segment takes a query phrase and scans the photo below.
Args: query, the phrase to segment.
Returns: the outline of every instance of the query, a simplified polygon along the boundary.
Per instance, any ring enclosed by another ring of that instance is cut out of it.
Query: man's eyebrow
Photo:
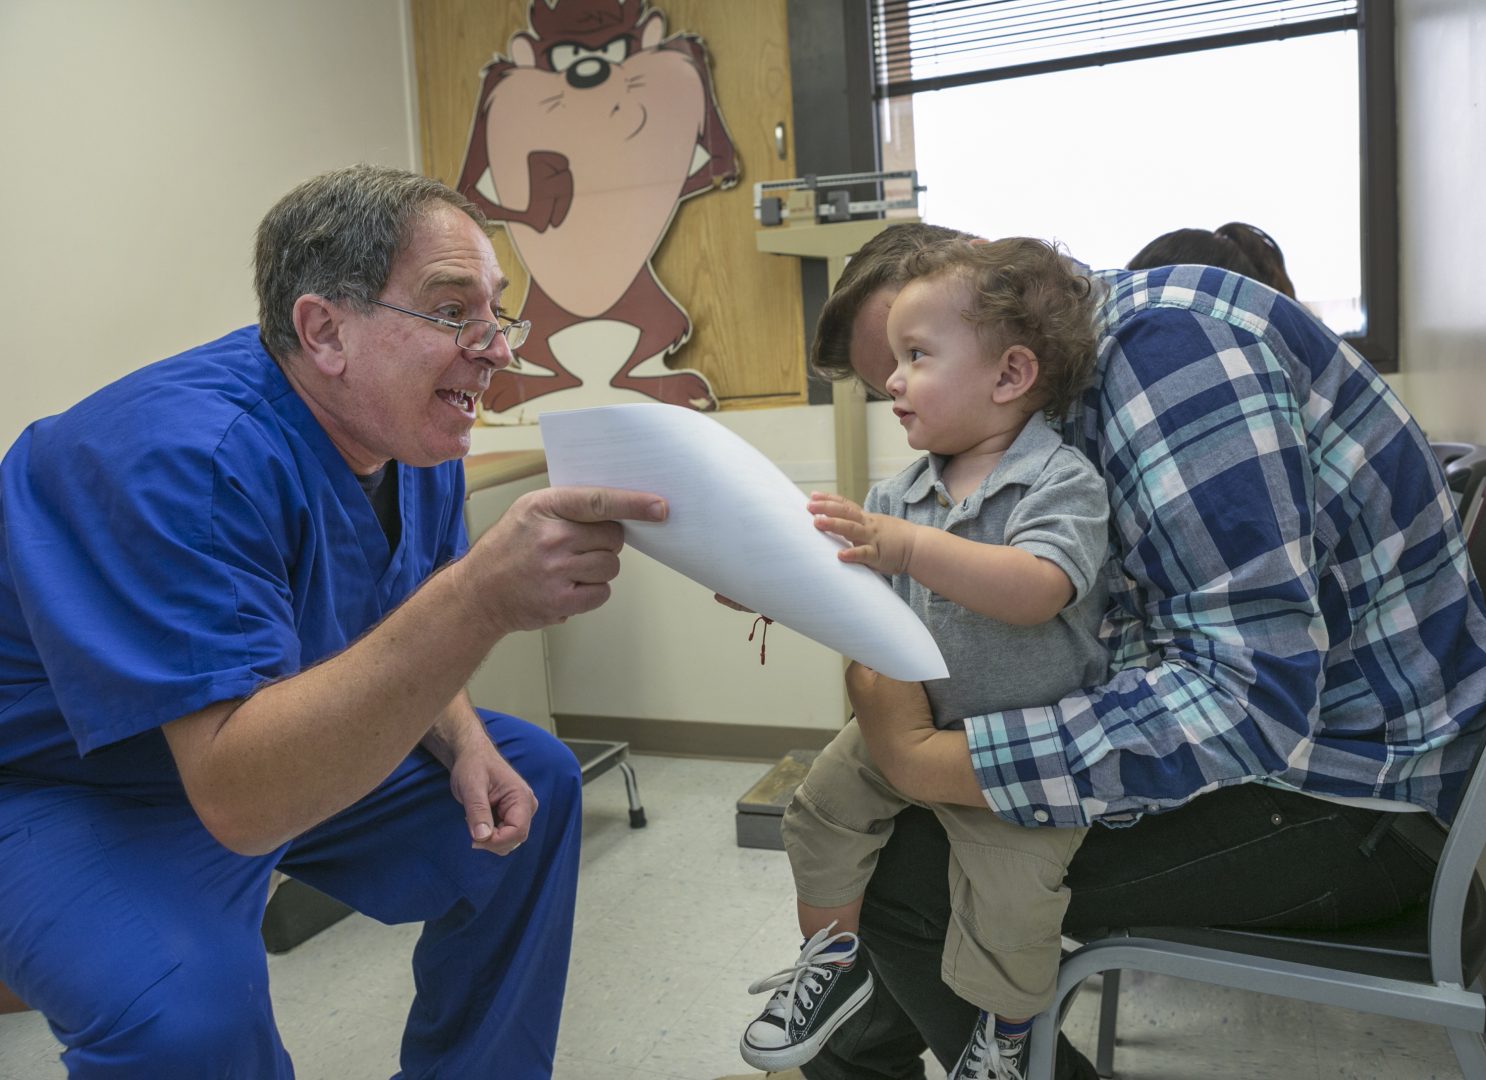
[[[423,283],[423,290],[428,291],[446,287],[467,288],[475,284],[474,279],[471,275],[446,272],[437,272]]]
[[[425,294],[443,288],[451,287],[461,289],[473,288],[477,283],[472,275],[442,271],[436,273],[424,282],[420,291]],[[511,281],[503,274],[496,284],[496,293],[497,297],[504,293]],[[492,311],[498,306],[498,300],[492,304]]]

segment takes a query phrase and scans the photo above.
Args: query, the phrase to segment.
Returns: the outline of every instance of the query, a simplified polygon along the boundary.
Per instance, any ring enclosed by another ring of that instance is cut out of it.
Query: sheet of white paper
[[[943,657],[925,626],[880,576],[866,567],[839,562],[840,541],[817,531],[806,508],[807,498],[775,465],[738,435],[694,410],[656,403],[633,403],[542,414],[539,423],[553,485],[595,485],[656,493],[667,498],[670,510],[666,523],[624,522],[627,543],[685,576],[814,640],[895,679],[911,682],[948,676]]]

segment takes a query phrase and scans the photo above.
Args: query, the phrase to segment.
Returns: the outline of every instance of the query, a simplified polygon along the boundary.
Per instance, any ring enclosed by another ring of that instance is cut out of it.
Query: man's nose
[[[464,350],[470,357],[489,366],[494,370],[500,370],[510,367],[515,359],[504,332],[497,332],[491,342],[482,350]]]

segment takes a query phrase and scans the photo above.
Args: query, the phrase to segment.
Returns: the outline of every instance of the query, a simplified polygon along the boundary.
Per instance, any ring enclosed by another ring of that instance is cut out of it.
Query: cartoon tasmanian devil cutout
[[[738,181],[739,162],[713,95],[706,50],[696,34],[665,35],[664,15],[641,0],[531,0],[529,30],[512,35],[507,57],[498,55],[482,70],[483,80],[458,189],[504,226],[531,279],[520,317],[531,320],[532,332],[520,350],[521,370],[497,372],[482,402],[487,410],[523,418],[522,403],[583,384],[574,365],[598,366],[613,387],[702,410],[717,407],[708,382],[695,371],[666,369],[662,358],[688,340],[690,319],[654,276],[650,262],[682,199]]]

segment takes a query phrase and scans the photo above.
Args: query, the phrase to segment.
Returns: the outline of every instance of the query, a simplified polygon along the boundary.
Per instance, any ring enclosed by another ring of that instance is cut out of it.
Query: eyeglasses
[[[498,334],[503,334],[509,347],[514,350],[525,342],[532,324],[527,320],[513,320],[503,325],[497,322],[475,319],[455,321],[411,310],[372,298],[371,303],[434,323],[456,331],[455,343],[459,348],[474,352],[487,350]]]

